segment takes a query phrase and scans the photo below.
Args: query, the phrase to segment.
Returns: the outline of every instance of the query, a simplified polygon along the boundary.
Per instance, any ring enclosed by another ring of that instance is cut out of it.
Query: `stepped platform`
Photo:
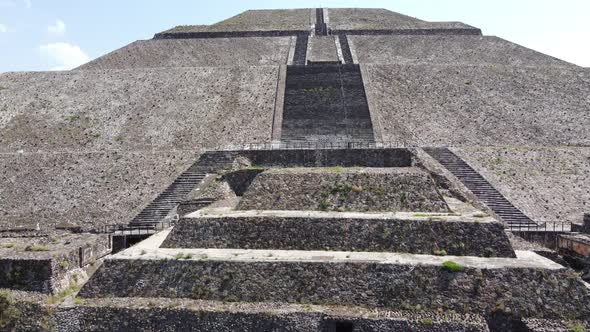
[[[334,36],[315,36],[310,39],[309,54],[308,59],[308,64],[340,64],[341,62],[339,58],[337,49],[336,45],[336,41]]]
[[[109,258],[82,289],[79,295],[84,298],[127,297],[163,297],[235,302],[271,302],[325,304],[338,304],[344,306],[366,306],[380,308],[408,308],[439,309],[471,312],[490,313],[502,308],[518,316],[549,318],[566,316],[574,319],[588,316],[590,312],[589,290],[572,272],[555,263],[532,252],[516,251],[517,258],[488,258],[457,256],[441,256],[387,253],[222,249],[177,249],[159,248],[171,231],[167,230],[157,234],[135,246]]]
[[[385,213],[274,211],[232,211],[208,209],[187,216],[179,221],[163,244],[164,248],[274,249],[281,250],[317,250],[371,252],[391,252],[421,254],[430,254],[441,253],[459,256],[516,257],[511,247],[502,225],[490,217],[468,216],[454,216],[450,214],[432,213]]]
[[[417,168],[406,167],[402,168],[350,168],[334,167],[332,168],[294,168],[272,169],[258,175],[244,194],[236,209],[243,210],[322,210],[343,212],[348,211],[387,211],[391,212],[404,211],[449,212],[448,208],[434,182],[427,173]]]
[[[35,237],[0,237],[0,288],[45,293],[56,293],[70,286],[73,281],[87,279],[87,269],[98,260],[110,253],[110,247],[108,235],[82,234],[74,234],[64,233],[51,236]]]

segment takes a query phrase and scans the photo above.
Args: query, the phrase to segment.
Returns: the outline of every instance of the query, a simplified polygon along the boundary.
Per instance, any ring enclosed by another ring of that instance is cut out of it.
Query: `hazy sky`
[[[182,24],[210,24],[229,17],[247,9],[271,8],[338,7],[372,7],[385,8],[429,21],[460,21],[481,28],[485,35],[494,35],[582,66],[590,67],[590,0],[438,0],[340,1],[334,0],[312,1],[269,1],[219,0],[213,1],[157,0],[0,0],[0,72],[15,71],[69,69],[139,39],[149,39],[157,32]]]

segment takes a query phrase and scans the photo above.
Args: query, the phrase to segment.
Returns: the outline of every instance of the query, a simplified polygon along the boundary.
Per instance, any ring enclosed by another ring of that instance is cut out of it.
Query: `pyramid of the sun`
[[[250,10],[213,25],[180,26],[127,45],[71,71],[0,73],[0,288],[10,289],[0,297],[0,328],[78,330],[354,331],[529,330],[583,328],[590,312],[588,289],[575,272],[541,256],[507,231],[538,230],[554,224],[569,233],[590,209],[590,71],[496,37],[482,35],[480,29],[458,22],[428,22],[382,9]],[[58,298],[48,311],[44,293],[58,292],[86,279],[100,265],[75,301]],[[113,244],[121,249],[154,233],[151,238],[100,263]],[[157,232],[179,218],[173,229]]]

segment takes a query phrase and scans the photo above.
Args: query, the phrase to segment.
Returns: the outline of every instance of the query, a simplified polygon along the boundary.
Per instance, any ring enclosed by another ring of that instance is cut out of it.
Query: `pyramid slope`
[[[439,35],[417,36],[391,35],[387,36],[349,36],[349,41],[356,55],[357,61],[361,63],[404,64],[415,64],[428,65],[439,64],[462,65],[482,65],[491,64],[520,67],[527,66],[561,66],[572,67],[572,64],[493,36],[443,36]]]
[[[20,226],[50,228],[65,221],[91,228],[107,224],[126,224],[191,164],[202,149],[222,145],[270,141],[278,67],[217,68],[81,71],[37,73],[8,73],[0,76],[0,109],[1,166],[5,171],[0,178],[2,194],[2,225],[4,229]]]
[[[516,206],[535,220],[550,223],[580,222],[590,206],[590,190],[586,184],[590,182],[590,148],[586,147],[468,147],[453,149],[457,153],[489,181]]]
[[[587,129],[590,125],[590,100],[586,99],[590,92],[590,76],[576,68],[528,67],[524,68],[494,65],[458,66],[449,65],[365,65],[364,77],[370,106],[378,115],[383,141],[397,144],[423,146],[438,146],[583,145],[590,145],[590,134]]]
[[[119,69],[142,68],[171,67],[216,67],[273,65],[286,64],[288,60],[289,49],[293,40],[289,37],[250,37],[246,38],[194,39],[174,39],[137,41],[90,62],[78,68],[86,70],[93,69]]]

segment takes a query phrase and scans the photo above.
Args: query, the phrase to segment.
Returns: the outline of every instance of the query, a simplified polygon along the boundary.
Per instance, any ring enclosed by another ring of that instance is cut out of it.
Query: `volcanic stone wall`
[[[338,170],[318,168],[313,170],[305,169],[289,169],[268,171],[257,176],[242,198],[237,208],[241,210],[326,210],[349,211],[407,211],[448,212],[448,207],[438,192],[434,183],[427,173],[411,168],[374,170],[368,169],[352,170],[348,169]]]
[[[329,25],[333,33],[368,34],[381,34],[393,31],[404,34],[473,34],[477,35],[482,34],[480,30],[471,26],[458,22],[427,22],[408,16],[397,13],[384,9],[328,9],[330,23]]]
[[[403,264],[398,265],[367,262],[335,263],[263,261],[153,260],[114,259],[105,261],[104,265],[82,289],[80,296],[89,298],[106,297],[158,297],[185,298],[226,301],[232,299],[248,302],[273,302],[354,305],[391,308],[415,308],[418,304],[423,309],[480,312],[494,312],[498,307],[509,308],[515,316],[551,318],[566,316],[574,319],[586,318],[590,313],[590,305],[587,301],[589,290],[566,270],[543,270],[527,268],[496,268],[488,269],[466,268],[461,272],[450,272],[439,266]],[[543,303],[543,309],[538,309],[538,303]],[[196,281],[195,276],[205,276]],[[171,282],[174,286],[172,293],[170,286]]]
[[[161,247],[168,248],[207,248],[240,249],[314,250],[409,253],[430,255],[438,252],[458,256],[516,257],[506,236],[502,224],[494,222],[479,222],[470,218],[449,220],[444,217],[414,217],[374,216],[329,214],[300,217],[279,215],[273,216],[241,216],[239,214],[221,217],[212,217],[206,216],[182,218]]]
[[[232,33],[244,31],[269,32],[292,31],[309,31],[315,20],[315,9],[282,9],[278,10],[248,10],[223,21],[207,26],[202,25],[190,26],[179,26],[166,31],[158,35],[168,35],[168,37],[174,37],[170,35],[195,32],[199,33],[232,32]]]

